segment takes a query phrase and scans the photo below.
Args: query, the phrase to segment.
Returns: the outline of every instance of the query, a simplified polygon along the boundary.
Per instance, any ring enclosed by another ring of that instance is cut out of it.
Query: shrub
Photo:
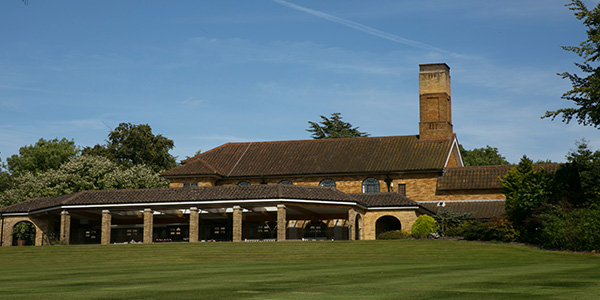
[[[600,250],[600,209],[575,209],[566,211],[559,210],[540,215],[543,226],[541,230],[540,241],[541,246],[546,248],[553,249],[577,251],[596,251]]]
[[[486,223],[476,220],[472,221],[467,221],[460,227],[461,231],[461,235],[467,240],[484,240],[482,241],[492,240],[488,237],[490,237],[489,229]]]
[[[425,237],[429,233],[436,232],[439,226],[436,220],[431,217],[427,215],[420,215],[412,226],[411,233],[412,237],[417,238],[421,238]]]
[[[477,220],[465,222],[461,227],[461,235],[467,240],[495,241],[510,242],[516,241],[519,236],[519,231],[515,229],[510,221],[503,217],[496,218],[489,222],[484,222]]]
[[[377,239],[388,240],[403,239],[407,238],[409,234],[407,232],[399,230],[393,230],[395,231],[390,231],[384,232],[378,235],[377,238]]]
[[[442,234],[450,236],[457,235],[459,226],[464,223],[473,213],[459,213],[451,211],[446,208],[441,208],[433,217],[438,223],[440,226],[440,231]]]

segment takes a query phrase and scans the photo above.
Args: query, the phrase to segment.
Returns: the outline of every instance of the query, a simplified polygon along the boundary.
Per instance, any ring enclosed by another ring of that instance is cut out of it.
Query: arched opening
[[[21,221],[16,224],[13,228],[13,246],[23,246],[27,245],[30,246],[35,245],[36,231],[35,225],[28,221]]]
[[[378,237],[381,233],[391,231],[397,230],[401,230],[401,224],[399,220],[395,217],[391,216],[384,216],[379,218],[376,222],[376,237]]]
[[[327,237],[328,231],[328,227],[325,223],[321,221],[314,220],[308,223],[307,223],[304,229],[304,238],[311,239],[326,239]]]
[[[361,225],[360,227],[361,221],[361,216],[358,214],[357,213],[355,220],[355,240],[360,240],[361,232]]]

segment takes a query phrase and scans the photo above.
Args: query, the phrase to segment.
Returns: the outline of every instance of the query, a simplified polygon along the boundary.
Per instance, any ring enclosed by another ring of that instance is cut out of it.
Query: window
[[[294,184],[290,181],[288,180],[283,180],[279,182],[279,184],[292,185]]]
[[[336,182],[331,179],[323,179],[319,184],[319,186],[325,187],[329,187],[336,188]]]
[[[237,185],[244,186],[251,185],[249,182],[245,181],[242,181],[237,184]]]
[[[398,184],[398,194],[399,192],[402,196],[406,196],[406,184]]]
[[[189,182],[184,182],[183,185],[184,188],[194,187],[198,187],[198,183],[197,182],[193,183]]]
[[[362,184],[362,189],[363,193],[379,193],[380,191],[380,187],[379,182],[377,179],[373,178],[368,178],[364,180]]]

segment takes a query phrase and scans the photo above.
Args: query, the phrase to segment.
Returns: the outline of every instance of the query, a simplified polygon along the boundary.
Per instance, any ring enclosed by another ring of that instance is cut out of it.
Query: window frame
[[[380,183],[378,179],[373,177],[369,177],[365,179],[364,179],[362,183],[362,193],[379,193],[381,192],[380,187]]]

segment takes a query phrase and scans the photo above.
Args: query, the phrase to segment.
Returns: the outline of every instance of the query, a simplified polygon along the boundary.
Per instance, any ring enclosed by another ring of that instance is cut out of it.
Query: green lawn
[[[343,299],[403,299],[409,297],[424,299],[597,299],[600,295],[600,255],[553,252],[534,249],[523,246],[459,241],[401,240],[397,241],[243,243],[207,243],[187,244],[183,243],[140,245],[93,245],[37,247],[0,247],[0,299]]]

